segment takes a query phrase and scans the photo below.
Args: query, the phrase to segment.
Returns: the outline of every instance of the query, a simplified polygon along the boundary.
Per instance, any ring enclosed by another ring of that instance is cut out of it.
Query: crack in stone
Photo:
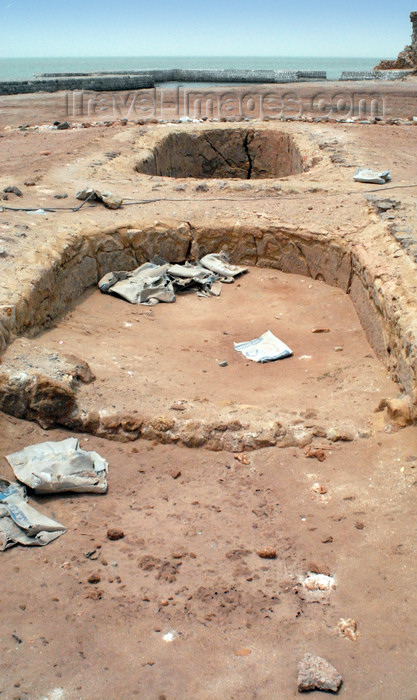
[[[247,131],[244,140],[243,145],[248,161],[248,168],[247,179],[251,179],[253,164],[248,145],[249,135],[249,131]]]
[[[239,166],[235,163],[234,165],[233,163],[228,161],[225,157],[210,141],[207,135],[208,134],[203,134],[205,140],[213,151],[222,158],[223,161],[232,169],[239,168]]]

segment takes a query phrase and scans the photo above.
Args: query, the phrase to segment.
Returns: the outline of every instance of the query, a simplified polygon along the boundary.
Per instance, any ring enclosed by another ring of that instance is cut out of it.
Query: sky
[[[286,0],[127,0],[73,0],[67,3],[48,0],[0,0],[1,33],[0,57],[145,56],[345,56],[393,58],[409,43],[411,34],[410,10],[417,10],[417,0],[412,5],[402,0],[341,0],[322,0],[290,2]]]

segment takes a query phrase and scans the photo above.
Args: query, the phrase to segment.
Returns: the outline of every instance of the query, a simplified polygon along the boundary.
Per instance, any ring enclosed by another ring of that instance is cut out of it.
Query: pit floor
[[[94,407],[126,415],[133,412],[150,417],[164,415],[179,417],[175,407],[182,406],[181,419],[212,421],[221,416],[225,419],[237,418],[251,425],[277,419],[290,423],[306,416],[322,426],[349,425],[355,430],[367,430],[371,425],[374,412],[382,398],[395,395],[398,391],[369,345],[349,296],[319,281],[270,269],[252,268],[232,285],[224,284],[220,298],[200,298],[193,292],[178,294],[176,303],[152,306],[132,305],[121,299],[95,291],[86,293],[75,307],[52,329],[32,341],[53,351],[75,354],[88,362],[97,378],[95,382],[83,388],[83,401]],[[293,357],[263,365],[247,360],[234,349],[233,343],[256,338],[269,329],[293,350]],[[320,328],[331,332],[312,333]],[[218,366],[221,361],[227,361],[227,367]]]

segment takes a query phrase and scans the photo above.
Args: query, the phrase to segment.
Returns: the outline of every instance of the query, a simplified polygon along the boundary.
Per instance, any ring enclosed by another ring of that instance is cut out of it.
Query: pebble
[[[104,591],[97,589],[93,589],[88,591],[87,592],[85,596],[85,597],[94,600],[101,600],[104,594]]]
[[[343,351],[343,347],[341,346],[335,346],[334,349],[335,352],[339,352]]]
[[[93,584],[99,583],[101,579],[100,574],[97,572],[92,572],[88,577],[88,583]]]
[[[350,618],[345,619],[341,618],[337,626],[339,631],[340,635],[351,640],[352,641],[356,641],[359,634],[357,630],[357,623],[354,619]]]
[[[181,475],[181,471],[179,469],[175,469],[171,471],[171,477],[174,479],[178,479]]]
[[[319,483],[317,481],[316,484],[315,482],[311,488],[311,489],[313,492],[318,494],[323,495],[327,493],[327,488]]]
[[[330,571],[328,567],[324,565],[316,563],[317,562],[310,562],[308,568],[309,572],[316,574],[320,574],[324,575],[328,577],[330,576]]]
[[[124,533],[121,529],[111,528],[107,530],[107,538],[110,540],[115,541],[124,538]]]
[[[246,465],[250,465],[250,461],[248,455],[245,453],[241,453],[239,454],[234,454],[234,458],[242,464]]]
[[[267,559],[275,559],[277,555],[277,553],[275,549],[270,547],[266,547],[257,551],[257,553],[260,558]]]
[[[326,460],[326,454],[324,450],[320,448],[314,449],[309,445],[308,445],[305,450],[305,456],[308,458],[315,458],[320,462],[322,462]]]
[[[219,362],[218,363],[219,367],[226,367],[228,366],[228,362],[226,361],[221,361]]]

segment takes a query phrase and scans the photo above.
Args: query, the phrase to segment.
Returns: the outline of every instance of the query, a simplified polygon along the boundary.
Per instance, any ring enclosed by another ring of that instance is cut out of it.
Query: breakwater
[[[122,91],[152,88],[162,83],[197,83],[230,84],[276,84],[327,81],[326,71],[296,71],[229,69],[153,69],[145,71],[121,71],[89,73],[45,73],[37,75],[30,80],[0,81],[0,95],[82,90],[97,91]],[[394,70],[391,71],[342,72],[338,80],[397,80],[405,77],[413,71],[406,70]]]

